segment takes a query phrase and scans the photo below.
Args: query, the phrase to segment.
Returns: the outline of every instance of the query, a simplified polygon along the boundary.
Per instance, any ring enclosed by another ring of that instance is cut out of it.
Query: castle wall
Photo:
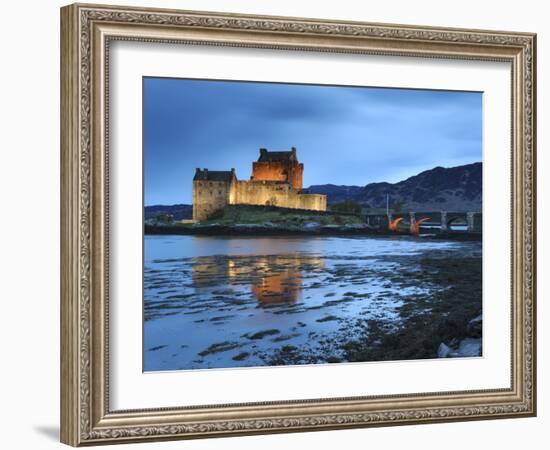
[[[272,161],[270,162],[254,162],[253,164],[252,181],[286,181],[291,184],[294,189],[302,190],[303,163],[291,162]]]
[[[326,196],[317,194],[301,194],[287,183],[283,183],[266,181],[235,181],[229,197],[229,204],[265,205],[300,209],[305,209],[326,211]]]
[[[223,181],[195,180],[193,183],[193,220],[200,221],[205,220],[214,213],[224,208],[229,202],[231,187],[232,182]]]

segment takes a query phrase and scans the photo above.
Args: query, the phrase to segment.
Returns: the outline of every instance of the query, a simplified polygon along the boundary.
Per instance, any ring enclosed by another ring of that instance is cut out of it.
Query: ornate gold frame
[[[188,11],[166,10],[75,4],[61,9],[61,372],[61,441],[74,446],[152,440],[320,430],[327,429],[528,416],[536,414],[535,301],[535,67],[536,35],[525,33],[424,27]],[[509,61],[512,67],[512,359],[512,384],[509,389],[278,402],[151,410],[113,411],[109,409],[108,386],[107,212],[108,114],[106,107],[106,66],[110,41],[116,39],[316,51],[415,56],[419,57]]]

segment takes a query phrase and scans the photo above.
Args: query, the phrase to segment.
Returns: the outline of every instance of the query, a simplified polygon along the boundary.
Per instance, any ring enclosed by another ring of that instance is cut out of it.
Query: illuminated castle
[[[235,169],[228,171],[213,171],[197,168],[193,181],[193,219],[197,221],[205,220],[222,209],[227,205],[260,205],[309,210],[326,211],[326,196],[318,194],[308,194],[302,193],[302,178],[304,165],[298,161],[296,148],[292,147],[291,151],[271,151],[261,148],[258,160],[253,162],[252,175],[249,181],[238,180]]]

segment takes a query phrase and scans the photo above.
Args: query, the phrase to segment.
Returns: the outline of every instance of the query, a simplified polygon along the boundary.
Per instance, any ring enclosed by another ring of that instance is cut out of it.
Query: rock
[[[451,347],[442,342],[439,347],[437,353],[437,358],[445,358],[468,357],[476,357],[481,356],[482,344],[480,339],[466,338],[459,342],[456,346],[454,345]]]
[[[306,230],[315,230],[320,228],[321,226],[319,223],[315,222],[308,222],[304,224],[303,227]]]
[[[481,356],[482,348],[482,344],[481,339],[466,338],[460,342],[457,352],[460,357],[476,357]]]
[[[460,343],[460,340],[456,338],[454,338],[449,342],[448,346],[452,349],[457,349]]]
[[[479,315],[468,322],[467,326],[467,330],[471,337],[480,338],[482,335],[482,315]]]
[[[237,223],[232,225],[232,227],[236,229],[255,229],[260,228],[263,226],[260,224],[248,224]]]
[[[437,357],[440,358],[447,358],[452,352],[451,348],[446,345],[446,344],[442,342],[439,347],[437,353]]]
[[[366,225],[362,224],[346,224],[345,226],[344,224],[344,229],[359,230],[365,229],[366,227]]]

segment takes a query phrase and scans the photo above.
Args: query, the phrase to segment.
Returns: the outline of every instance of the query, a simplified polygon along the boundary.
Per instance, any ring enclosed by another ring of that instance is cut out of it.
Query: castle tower
[[[269,151],[265,148],[261,148],[259,157],[257,161],[253,163],[253,168],[251,180],[256,181],[271,181],[288,182],[294,189],[298,190],[302,189],[303,164],[298,162],[296,148],[292,147],[291,151]]]
[[[229,203],[232,186],[237,180],[235,169],[233,168],[229,171],[211,171],[206,168],[202,170],[197,167],[193,181],[193,220],[199,221],[206,220],[214,214],[222,210]]]

